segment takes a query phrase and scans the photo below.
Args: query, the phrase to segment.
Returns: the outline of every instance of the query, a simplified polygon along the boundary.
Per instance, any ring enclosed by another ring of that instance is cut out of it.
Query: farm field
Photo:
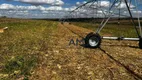
[[[62,24],[56,21],[42,20],[36,20],[16,19],[0,19],[0,28],[7,27],[9,28],[4,33],[0,33],[0,80],[142,80],[142,50],[138,48],[138,42],[130,41],[119,41],[103,40],[102,43],[101,48],[97,49],[93,49],[85,48],[82,44],[78,45],[69,44],[71,39],[75,40],[77,39],[81,40],[84,37],[89,33],[96,30],[96,25],[89,23],[75,22],[71,24],[67,23]],[[125,24],[125,29],[124,27],[119,31],[120,28],[115,28],[116,24],[108,24],[108,27],[103,30],[101,34],[108,36],[121,36],[123,35],[127,37],[137,37],[133,28],[128,28],[132,26]],[[123,25],[118,25],[121,26]]]
[[[137,37],[137,35],[134,27],[131,21],[129,20],[119,20],[121,21],[115,20],[110,20],[112,21],[108,21],[108,22],[104,28],[102,29],[101,34],[101,35],[105,36],[107,33],[107,36],[111,36],[126,37]],[[73,24],[84,28],[91,29],[91,30],[96,31],[96,30],[100,24],[100,22],[94,21],[87,22],[85,21],[83,22],[73,22]],[[137,20],[135,20],[135,23],[138,27],[138,23]],[[142,22],[141,20],[141,24],[142,26]]]

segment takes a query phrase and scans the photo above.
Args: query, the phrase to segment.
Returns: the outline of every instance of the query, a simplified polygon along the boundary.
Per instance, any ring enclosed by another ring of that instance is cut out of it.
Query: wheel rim
[[[90,46],[95,47],[99,44],[99,39],[96,37],[91,37],[89,40],[89,42]]]

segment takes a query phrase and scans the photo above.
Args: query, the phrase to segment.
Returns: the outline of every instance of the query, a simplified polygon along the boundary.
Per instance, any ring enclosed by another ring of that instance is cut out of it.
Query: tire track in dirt
[[[105,48],[100,50],[104,51],[102,52],[106,54],[104,55],[106,55],[111,59],[116,62],[119,66],[121,66],[126,69],[127,72],[128,70],[128,74],[129,73],[136,79],[142,79],[141,74],[140,75],[137,73],[132,69],[129,69],[131,68],[127,65],[122,64],[123,62],[122,63],[118,60],[117,60],[114,58],[112,58],[114,57],[109,54],[113,52],[110,52],[110,51],[108,48],[102,47]],[[79,36],[83,36],[84,38],[84,34],[85,35],[89,32],[91,32],[91,30],[84,29],[79,27],[73,26],[75,25],[70,25],[66,23],[65,22],[65,26],[72,32],[77,35],[79,34]],[[129,50],[130,49],[135,46],[129,46],[130,44],[125,43],[127,42],[120,42],[122,43],[119,42],[120,47],[119,45],[120,48],[121,44],[123,47],[121,48],[123,49],[124,46],[126,48],[128,48],[128,52]],[[130,42],[132,44],[136,44],[134,42],[126,41],[129,43]],[[109,45],[112,45],[110,40],[109,42],[107,41],[105,42],[111,43]],[[112,53],[118,53],[117,50]],[[141,52],[141,50],[137,49],[138,52]],[[108,44],[102,43],[102,45],[106,45]],[[114,49],[116,48],[112,48],[111,46],[111,50],[112,49],[116,50]],[[104,50],[109,50],[108,52]],[[110,48],[110,47],[108,45],[109,48]],[[123,45],[122,44],[125,44]],[[113,46],[114,47],[116,46]]]
[[[68,28],[71,32],[77,35],[82,38],[83,38],[88,34],[91,32],[92,32],[92,30],[84,29],[86,28],[77,27],[68,23],[64,23],[65,26],[64,27]]]
[[[117,63],[119,65],[120,65],[125,68],[128,72],[129,73],[133,75],[131,76],[135,76],[133,77],[137,80],[142,80],[142,76],[137,73],[133,70],[129,68],[130,67],[122,63],[118,60],[117,60],[107,52],[104,50],[100,48],[100,51],[101,49],[104,53],[105,54],[111,59]]]

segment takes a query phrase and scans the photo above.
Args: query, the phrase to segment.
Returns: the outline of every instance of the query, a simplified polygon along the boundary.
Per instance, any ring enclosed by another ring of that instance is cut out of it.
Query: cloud
[[[13,17],[20,18],[61,18],[65,17],[80,18],[87,18],[85,17],[89,18],[96,17],[102,17],[103,19],[104,15],[105,17],[104,12],[107,16],[108,14],[109,8],[112,3],[110,3],[110,2],[106,0],[102,1],[104,0],[92,3],[87,4],[87,5],[80,8],[74,12],[70,13],[73,10],[84,3],[86,2],[77,2],[75,6],[67,7],[66,8],[62,6],[52,5],[51,5],[47,7],[40,5],[37,6],[37,5],[26,6],[22,5],[23,6],[19,5],[5,4],[1,4],[0,7],[0,14],[3,16]],[[28,3],[37,4],[35,3],[42,4],[40,3],[45,4],[52,4],[54,3],[55,5],[55,2],[60,2],[58,3],[59,5],[61,0],[41,0],[41,2],[38,1],[40,0],[34,1],[36,0],[14,0],[17,1]],[[115,13],[118,13],[118,9],[122,9],[121,12],[122,15],[127,15],[129,16],[128,12],[126,8],[126,6],[123,1],[120,6],[117,8],[116,9]],[[131,10],[133,15],[137,15],[139,13],[141,17],[142,15],[142,11],[136,11],[135,7],[132,3],[131,5]],[[114,10],[113,10],[109,12],[114,12]],[[100,7],[96,9],[95,9],[96,7]],[[45,1],[49,1],[50,2],[45,2]],[[117,5],[118,4],[114,5],[117,6]],[[115,16],[117,16],[116,14]]]
[[[63,10],[63,9],[61,6],[51,6],[47,7],[39,6],[17,6],[19,5],[15,6],[11,4],[1,4],[0,6],[0,10],[32,10],[30,11],[35,10],[42,10],[40,11],[47,10],[53,10],[58,11],[59,10]],[[64,10],[68,10],[70,8],[64,8],[65,9]]]
[[[70,10],[69,8],[64,8],[60,6],[51,6],[47,7],[41,6],[23,6],[8,4],[1,4],[0,7],[0,14],[3,16],[11,17],[22,18],[49,18],[53,17],[54,18],[58,18],[63,17],[66,13],[66,12]]]
[[[0,4],[0,9],[6,10],[11,9],[16,9],[14,8],[16,7],[11,4],[2,4],[1,6]]]
[[[118,5],[118,9],[123,9],[127,8],[127,7],[124,1],[123,0],[119,6],[119,3],[116,4],[117,7]],[[128,2],[128,6],[129,4],[131,9],[135,8],[135,6],[129,3]]]
[[[35,5],[42,5],[46,4],[51,5],[61,6],[65,3],[61,0],[9,0],[12,1],[18,1],[24,3]]]
[[[76,2],[76,5],[80,5],[81,3],[80,2]]]
[[[58,11],[59,10],[63,10],[63,8],[62,7],[52,6],[45,9],[48,10],[53,10]]]
[[[89,3],[85,6],[90,6],[90,5],[94,7],[98,6],[101,7],[109,7],[110,6],[110,2],[108,1],[100,1],[96,2]],[[76,2],[76,5],[79,6],[87,2],[84,2],[86,1],[82,2]]]
[[[100,1],[97,3],[95,4],[101,4],[98,6],[103,7],[109,7],[111,3],[108,1]]]

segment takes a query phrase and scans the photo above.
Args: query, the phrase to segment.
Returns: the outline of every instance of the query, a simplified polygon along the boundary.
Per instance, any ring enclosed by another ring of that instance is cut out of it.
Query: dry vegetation
[[[0,27],[2,28],[8,26],[9,28],[7,31],[1,34],[0,35],[0,79],[9,80],[14,80],[19,78],[28,79],[32,72],[37,66],[38,68],[38,63],[41,63],[41,61],[39,61],[43,59],[39,58],[44,54],[47,53],[48,49],[49,39],[53,29],[56,29],[57,25],[57,23],[56,22],[48,21],[29,20],[13,19],[0,19]]]
[[[9,20],[4,19],[0,19],[0,28],[7,26],[10,28],[4,33],[0,34],[0,80],[24,80],[22,79],[29,80],[142,80],[142,51],[137,46],[138,42],[124,41],[117,41],[103,40],[102,45],[100,49],[92,49],[86,48],[81,45],[76,46],[74,45],[69,45],[69,41],[72,39],[80,39],[86,35],[87,33],[92,32],[92,24],[86,23],[73,23],[82,27],[74,26],[72,23],[71,25],[66,23],[63,25],[57,22],[40,20],[27,20],[7,19]],[[134,36],[136,35],[126,34],[129,36]],[[107,30],[115,31],[111,28]],[[131,29],[130,27],[126,29]],[[105,34],[105,31],[102,33]],[[118,34],[113,34],[116,35]]]

